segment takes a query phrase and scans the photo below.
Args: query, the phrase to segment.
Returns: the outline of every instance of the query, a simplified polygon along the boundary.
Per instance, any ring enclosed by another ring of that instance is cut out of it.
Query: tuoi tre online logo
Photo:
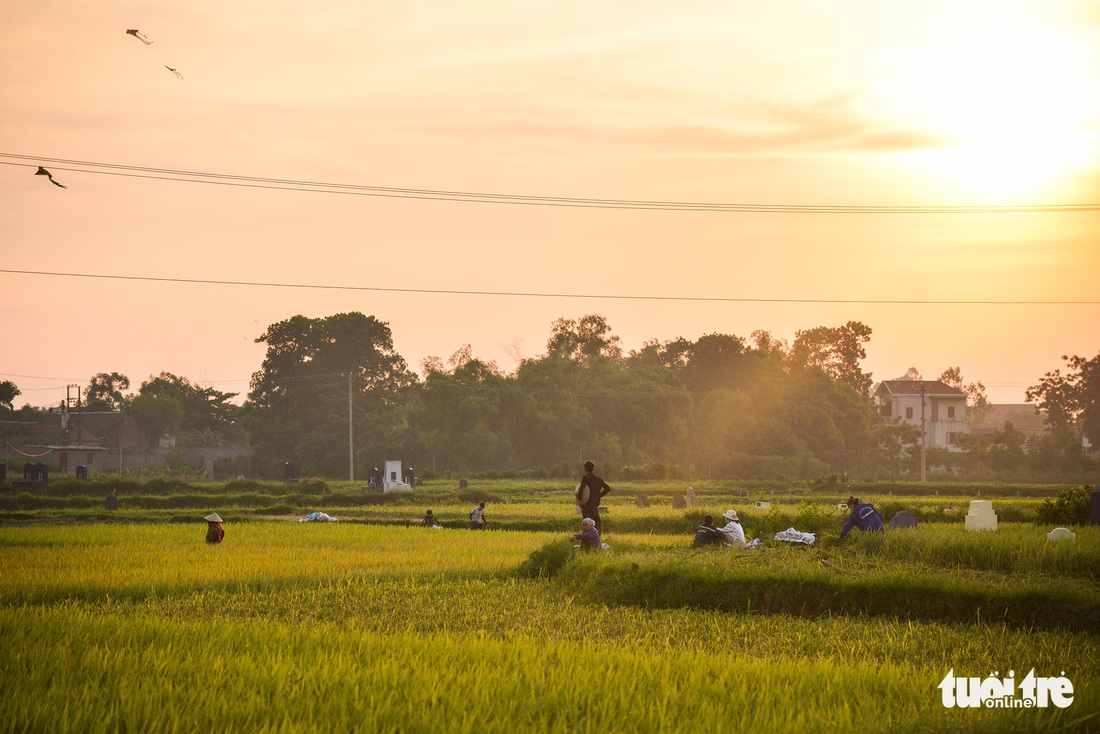
[[[1051,704],[1059,708],[1066,708],[1072,704],[1074,692],[1072,683],[1062,670],[1060,677],[1035,677],[1034,668],[1017,684],[1014,671],[1010,670],[1007,677],[1000,679],[997,671],[984,679],[973,677],[955,677],[953,667],[937,687],[941,690],[943,705],[947,708],[1035,708],[1044,708]]]

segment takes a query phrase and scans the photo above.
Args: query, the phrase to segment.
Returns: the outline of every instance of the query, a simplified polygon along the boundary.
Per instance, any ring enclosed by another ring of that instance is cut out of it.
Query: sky
[[[957,365],[967,382],[982,381],[992,402],[1015,403],[1066,355],[1092,356],[1100,349],[1100,5],[1087,0],[908,0],[623,2],[280,0],[151,1],[0,0],[0,317],[5,325],[0,376],[22,389],[16,404],[57,405],[66,389],[104,371],[126,374],[133,389],[162,370],[243,397],[264,356],[265,327],[298,314],[316,318],[357,310],[390,324],[395,348],[415,370],[426,356],[446,358],[465,344],[506,371],[543,353],[553,320],[600,313],[630,351],[648,341],[764,331],[791,342],[799,330],[861,321],[873,330],[863,367],[877,381],[901,376],[913,366],[928,380]],[[751,209],[609,206],[594,201],[747,204]],[[496,202],[432,196],[427,191],[476,192],[504,196]],[[519,203],[519,196],[573,198],[571,206]],[[320,187],[317,183],[409,190],[400,196],[367,189]],[[42,165],[64,189],[34,174]]]

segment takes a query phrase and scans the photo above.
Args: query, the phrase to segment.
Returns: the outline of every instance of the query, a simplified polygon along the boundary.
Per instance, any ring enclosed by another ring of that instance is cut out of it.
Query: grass
[[[727,630],[724,618],[707,615],[715,630],[706,636],[721,647],[709,652],[661,640],[652,628],[669,620],[637,616],[643,641],[565,639],[526,634],[504,638],[477,629],[379,632],[339,622],[296,625],[264,620],[222,620],[107,616],[78,608],[32,610],[18,622],[28,633],[15,635],[10,611],[0,612],[0,635],[18,638],[0,654],[12,682],[0,706],[0,724],[42,731],[383,731],[682,731],[719,730],[732,714],[760,730],[969,731],[1039,730],[1069,724],[1097,702],[1094,694],[1078,694],[1080,709],[1013,711],[928,711],[921,699],[934,701],[940,666],[843,654],[839,656],[759,656],[736,625]],[[813,634],[790,623],[773,632],[783,648],[799,648],[795,639]],[[832,629],[838,640],[866,635],[866,630]],[[934,638],[937,629],[914,632],[914,638]],[[964,655],[951,656],[957,668]]]
[[[258,588],[320,578],[333,581],[374,576],[405,576],[429,568],[434,576],[484,576],[514,567],[551,536],[513,533],[481,533],[473,544],[466,533],[435,531],[423,528],[365,527],[335,523],[280,523],[227,524],[227,542],[212,547],[204,543],[205,526],[159,525],[0,528],[0,562],[6,570],[0,589],[0,603],[13,604],[41,603],[69,599],[101,599],[111,595],[137,597],[205,588]]]
[[[996,533],[967,533],[956,523],[923,523],[917,531],[852,536],[841,542],[824,532],[817,548],[792,548],[769,543],[758,551],[700,550],[688,546],[697,512],[727,505],[719,498],[686,511],[664,505],[643,509],[617,497],[608,516],[610,555],[573,556],[567,539],[578,521],[566,497],[535,495],[490,505],[490,520],[506,528],[546,521],[545,529],[480,532],[403,527],[402,513],[414,521],[426,507],[414,503],[365,507],[359,521],[324,524],[227,520],[225,544],[205,546],[203,522],[0,526],[0,691],[0,731],[459,731],[700,731],[736,726],[762,731],[1091,731],[1100,721],[1100,636],[1096,635],[1100,529],[1080,528],[1075,543],[1046,544],[1044,527],[1004,522]],[[1037,676],[1064,673],[1074,684],[1075,702],[1069,709],[947,710],[935,687],[950,668],[963,677],[1034,668]],[[454,511],[462,527],[466,502],[432,503],[437,515]],[[793,502],[778,514],[797,523],[801,507]]]

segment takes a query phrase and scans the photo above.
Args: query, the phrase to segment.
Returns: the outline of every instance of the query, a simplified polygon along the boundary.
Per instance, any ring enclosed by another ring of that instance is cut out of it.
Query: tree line
[[[293,317],[270,326],[256,340],[266,345],[266,355],[241,405],[234,402],[238,395],[204,387],[167,372],[149,378],[133,393],[127,376],[115,372],[95,374],[84,391],[84,410],[128,410],[154,434],[171,433],[183,447],[250,443],[252,473],[277,478],[288,461],[302,474],[345,477],[353,463],[361,476],[387,458],[399,458],[423,473],[571,476],[581,460],[592,458],[624,477],[794,477],[810,479],[832,475],[874,479],[911,477],[917,468],[919,430],[910,424],[877,421],[870,393],[874,381],[861,365],[872,330],[861,322],[798,331],[790,344],[760,330],[747,337],[712,332],[695,339],[652,340],[626,353],[605,317],[595,314],[554,320],[544,354],[521,361],[512,373],[474,355],[466,344],[448,358],[425,358],[418,375],[394,349],[389,325],[355,311],[321,318]],[[1052,433],[1031,443],[1009,424],[990,437],[970,438],[965,455],[933,452],[931,465],[973,478],[1065,481],[1082,467],[1081,434],[1100,445],[1100,357],[1066,357],[1068,372],[1050,371],[1026,394],[1046,415]],[[958,367],[947,368],[939,379],[966,391],[973,409],[982,409],[985,399],[981,382],[965,385]],[[33,408],[13,409],[18,387],[0,382],[0,410],[25,421],[33,418]]]

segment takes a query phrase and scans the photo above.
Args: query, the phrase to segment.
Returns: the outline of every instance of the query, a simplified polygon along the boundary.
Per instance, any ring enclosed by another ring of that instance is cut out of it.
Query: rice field
[[[691,550],[689,527],[675,533],[615,531],[616,518],[645,521],[647,510],[612,507],[608,555],[577,556],[550,578],[523,578],[515,572],[527,558],[568,541],[564,531],[473,531],[359,523],[227,522],[225,543],[207,547],[204,523],[0,526],[0,732],[234,731],[691,732],[736,728],[752,731],[1094,731],[1100,728],[1100,637],[1095,616],[1100,599],[1100,528],[1080,528],[1073,544],[1047,544],[1041,527],[1005,523],[996,533],[974,534],[946,524],[799,549],[768,544],[757,551]],[[1037,676],[1063,676],[1073,683],[1074,699],[1068,707],[947,709],[937,687],[948,672],[977,678],[1033,670]],[[684,524],[684,510],[647,508],[656,528]],[[572,527],[571,507],[515,506],[531,518],[543,511]],[[973,614],[967,602],[1008,605],[1004,615]]]

